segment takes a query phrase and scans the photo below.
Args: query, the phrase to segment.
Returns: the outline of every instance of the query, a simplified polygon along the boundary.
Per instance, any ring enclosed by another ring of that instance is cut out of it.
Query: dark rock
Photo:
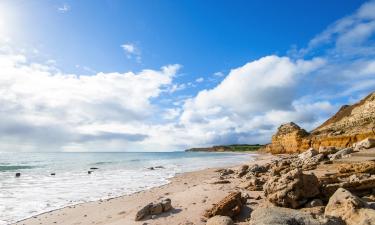
[[[233,217],[238,215],[240,212],[244,201],[247,201],[241,198],[241,192],[233,192],[235,193],[231,193],[228,195],[223,199],[212,207],[211,209],[207,210],[206,211],[204,215],[205,217],[210,218],[217,215]]]
[[[15,174],[15,177],[20,177],[21,176],[21,172],[20,174],[19,172]]]

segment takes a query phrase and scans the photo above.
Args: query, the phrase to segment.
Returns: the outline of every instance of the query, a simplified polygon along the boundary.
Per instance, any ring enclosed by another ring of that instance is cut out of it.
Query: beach
[[[214,204],[219,201],[229,193],[237,189],[240,182],[239,178],[231,180],[231,183],[221,184],[212,184],[220,178],[216,168],[211,168],[198,171],[179,174],[171,179],[168,184],[132,194],[110,199],[89,202],[71,206],[45,213],[14,223],[15,225],[59,224],[63,225],[106,224],[116,225],[125,224],[129,225],[134,224],[200,224],[205,224],[206,220],[203,216],[204,212]],[[157,201],[163,198],[167,198],[171,199],[173,209],[169,211],[145,220],[135,221],[135,216],[138,210],[149,203]],[[258,154],[255,160],[252,160],[245,164],[261,164],[266,163],[275,158],[275,156],[264,154]],[[258,204],[263,201],[262,195],[262,191],[247,191],[254,204]],[[245,214],[249,208],[243,208]],[[239,165],[232,168],[237,169]],[[258,196],[261,196],[260,200]]]

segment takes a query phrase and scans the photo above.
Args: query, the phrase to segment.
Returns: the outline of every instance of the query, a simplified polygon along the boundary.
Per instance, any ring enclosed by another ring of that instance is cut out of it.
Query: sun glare
[[[0,35],[2,36],[6,36],[11,31],[12,25],[12,15],[13,11],[9,5],[4,2],[0,2]]]

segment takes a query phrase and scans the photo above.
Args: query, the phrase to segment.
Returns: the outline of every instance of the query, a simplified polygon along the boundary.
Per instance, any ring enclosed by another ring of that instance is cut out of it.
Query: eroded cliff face
[[[291,153],[304,151],[311,147],[317,149],[321,146],[333,146],[342,148],[351,146],[355,143],[368,137],[375,137],[375,91],[361,101],[353,105],[345,105],[333,116],[310,133],[307,132],[294,123],[285,124],[280,126],[276,134],[272,136],[272,143],[266,146],[266,151],[271,152],[276,154],[281,153]]]

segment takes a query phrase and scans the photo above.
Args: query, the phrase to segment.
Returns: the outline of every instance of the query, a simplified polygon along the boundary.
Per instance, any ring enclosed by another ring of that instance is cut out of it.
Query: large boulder
[[[343,188],[339,188],[331,197],[325,209],[325,216],[330,217],[334,217],[342,219],[348,225],[370,225],[375,224],[375,210],[369,208],[368,204],[359,198]]]
[[[210,209],[206,210],[205,214],[204,215],[205,217],[210,218],[217,215],[233,217],[238,215],[240,212],[243,204],[245,200],[241,197],[241,192],[233,192],[228,195]]]
[[[215,216],[211,218],[207,220],[207,221],[206,225],[234,225],[234,224],[231,218],[227,216]]]
[[[263,189],[268,201],[278,206],[293,208],[299,208],[309,200],[309,198],[312,198],[316,196],[320,193],[319,188],[319,182],[316,176],[312,174],[304,174],[301,169],[295,169],[280,176],[276,176],[272,177],[264,184]]]
[[[318,151],[312,148],[311,148],[306,151],[298,155],[298,158],[302,160],[305,160],[311,158],[319,153]]]
[[[258,208],[252,212],[250,221],[249,225],[339,225],[343,223],[337,222],[333,219],[317,218],[310,213],[304,212],[297,210],[285,208],[277,207],[270,207],[266,208]]]
[[[354,144],[353,146],[356,151],[358,151],[364,149],[374,148],[375,146],[375,139],[373,138],[367,138],[363,140]]]

